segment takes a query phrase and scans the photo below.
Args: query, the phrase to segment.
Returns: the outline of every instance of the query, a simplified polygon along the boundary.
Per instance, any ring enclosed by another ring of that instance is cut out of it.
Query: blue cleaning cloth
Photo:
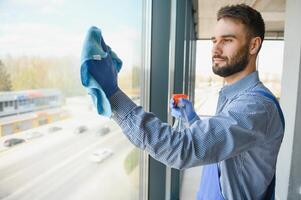
[[[100,60],[107,57],[107,56],[111,56],[113,62],[114,68],[115,66],[118,72],[119,72],[122,66],[122,62],[117,56],[111,49],[110,47],[105,44],[101,34],[101,30],[96,27],[92,26],[88,31],[85,39],[82,51],[81,58],[81,65],[80,72],[82,85],[83,85],[88,93],[92,98],[93,102],[97,109],[98,114],[105,116],[110,117],[112,113],[110,103],[101,87],[88,71],[88,66],[84,63],[89,60]]]

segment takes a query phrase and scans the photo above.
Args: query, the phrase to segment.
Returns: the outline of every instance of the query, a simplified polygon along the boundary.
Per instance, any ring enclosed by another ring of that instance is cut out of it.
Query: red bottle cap
[[[180,98],[183,98],[188,99],[188,95],[184,94],[173,94],[172,97],[174,101],[174,104],[177,105],[179,101]]]

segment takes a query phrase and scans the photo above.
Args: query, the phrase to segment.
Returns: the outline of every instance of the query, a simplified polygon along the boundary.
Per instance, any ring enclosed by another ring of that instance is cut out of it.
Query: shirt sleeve
[[[268,114],[264,105],[246,98],[241,98],[230,103],[227,109],[219,114],[212,117],[201,119],[197,117],[190,127],[180,132],[176,132],[169,124],[163,122],[152,113],[144,111],[142,107],[137,105],[120,90],[111,97],[110,101],[113,113],[112,118],[121,128],[126,137],[136,146],[148,152],[152,157],[169,166],[174,168],[181,169],[218,162],[234,156],[255,146],[264,140],[266,136],[267,122]]]

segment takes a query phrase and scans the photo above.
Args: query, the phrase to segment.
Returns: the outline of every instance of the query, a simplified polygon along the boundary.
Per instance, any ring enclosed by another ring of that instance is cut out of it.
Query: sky
[[[10,55],[13,56],[20,56],[24,55],[29,56],[56,57],[73,56],[79,59],[84,38],[89,27],[96,26],[100,28],[106,42],[118,55],[123,60],[125,65],[131,66],[138,63],[141,56],[137,56],[141,51],[142,4],[140,0],[91,0],[87,1],[79,0],[0,0],[0,17],[1,21],[0,32],[0,56]]]

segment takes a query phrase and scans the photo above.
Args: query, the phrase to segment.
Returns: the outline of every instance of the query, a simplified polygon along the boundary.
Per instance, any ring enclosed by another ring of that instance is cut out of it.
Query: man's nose
[[[217,42],[213,44],[212,49],[212,55],[221,55],[222,53],[222,48],[220,43],[218,42]]]

